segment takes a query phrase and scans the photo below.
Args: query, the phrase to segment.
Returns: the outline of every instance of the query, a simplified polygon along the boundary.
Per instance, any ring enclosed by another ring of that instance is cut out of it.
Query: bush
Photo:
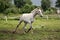
[[[55,14],[56,12],[56,8],[51,8],[53,7],[50,8],[43,13],[45,14]]]
[[[13,8],[9,8],[4,11],[5,14],[14,13],[15,14],[19,13],[19,9],[15,7],[11,7]]]
[[[21,8],[13,7],[11,7],[5,10],[4,13],[8,15],[8,14],[13,13],[15,14],[20,13],[20,14],[25,13],[30,13],[34,8],[35,10],[36,6],[27,4]]]

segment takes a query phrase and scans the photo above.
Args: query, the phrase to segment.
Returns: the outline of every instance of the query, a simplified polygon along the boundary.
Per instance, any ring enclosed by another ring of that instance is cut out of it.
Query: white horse
[[[16,32],[17,29],[22,22],[26,23],[25,24],[23,28],[25,32],[29,32],[32,28],[32,24],[36,15],[38,14],[39,15],[42,17],[43,16],[42,11],[40,8],[37,8],[32,11],[30,12],[32,13],[23,14],[20,18],[19,23],[16,28],[14,32]],[[25,31],[25,26],[26,28],[27,23],[30,24],[30,29],[29,27],[28,31]]]

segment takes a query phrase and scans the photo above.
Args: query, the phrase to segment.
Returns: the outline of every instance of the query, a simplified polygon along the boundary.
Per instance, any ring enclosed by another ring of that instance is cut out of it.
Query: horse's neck
[[[32,13],[33,17],[34,17],[38,14],[34,12]]]
[[[31,12],[34,18],[37,14],[37,11],[36,13],[37,9],[38,8],[35,9],[32,11]]]

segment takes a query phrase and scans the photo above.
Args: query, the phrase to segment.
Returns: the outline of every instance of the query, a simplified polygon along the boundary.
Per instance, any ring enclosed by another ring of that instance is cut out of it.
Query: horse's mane
[[[33,12],[37,10],[37,9],[36,7],[35,9],[30,12]]]

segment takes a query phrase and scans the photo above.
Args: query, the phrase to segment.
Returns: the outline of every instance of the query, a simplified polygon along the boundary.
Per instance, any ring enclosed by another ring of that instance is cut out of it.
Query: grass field
[[[18,29],[16,33],[12,34],[14,33],[12,33],[14,29],[15,29],[17,24],[18,24],[18,20],[8,20],[6,23],[5,20],[0,20],[0,40],[60,40],[60,20],[58,19],[48,19],[48,20],[40,18],[41,19],[36,18],[33,24],[33,33],[29,32],[29,33],[24,34],[22,29],[24,24],[24,23],[21,24]],[[29,26],[28,24],[26,28],[27,28],[28,30]]]

